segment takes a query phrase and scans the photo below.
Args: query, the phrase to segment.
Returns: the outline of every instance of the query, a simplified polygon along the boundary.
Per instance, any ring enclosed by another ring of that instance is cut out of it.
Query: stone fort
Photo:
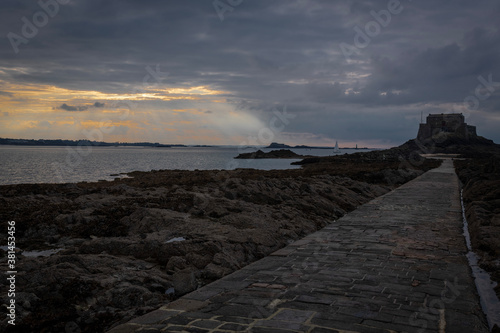
[[[453,113],[445,114],[429,114],[426,119],[426,123],[421,123],[419,129],[417,137],[418,141],[424,141],[431,138],[436,135],[442,135],[443,133],[456,135],[467,140],[476,136],[476,126],[466,125],[464,116],[460,113]]]

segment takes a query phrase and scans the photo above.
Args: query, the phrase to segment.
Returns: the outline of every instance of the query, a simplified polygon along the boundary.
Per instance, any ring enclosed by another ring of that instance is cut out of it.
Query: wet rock
[[[233,271],[229,268],[225,267],[211,263],[205,267],[203,274],[204,278],[208,280],[214,280],[219,279],[231,273]]]
[[[220,218],[229,214],[229,213],[226,208],[220,207],[215,207],[210,211],[208,212],[208,216],[214,218]]]
[[[192,265],[199,269],[202,269],[212,261],[212,257],[209,255],[203,255],[191,252],[186,255],[186,260]]]
[[[188,265],[186,259],[183,257],[179,256],[175,256],[170,258],[166,266],[167,271],[176,271],[185,269]]]
[[[174,287],[176,296],[181,296],[188,293],[193,291],[197,288],[198,284],[195,274],[193,270],[188,268],[174,273],[172,278],[172,282]]]
[[[80,333],[81,331],[80,327],[74,322],[72,321],[67,323],[66,322],[65,329],[65,333]]]

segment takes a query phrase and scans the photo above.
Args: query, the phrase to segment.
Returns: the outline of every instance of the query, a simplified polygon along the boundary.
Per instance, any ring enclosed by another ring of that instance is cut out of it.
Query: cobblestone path
[[[313,333],[334,332],[444,332],[456,333],[489,332],[467,262],[459,195],[459,185],[451,160],[445,160],[439,168],[430,171],[393,191],[362,206],[321,230],[302,239],[224,278],[197,290],[157,310],[115,328],[109,332],[246,332],[262,333],[309,332]]]

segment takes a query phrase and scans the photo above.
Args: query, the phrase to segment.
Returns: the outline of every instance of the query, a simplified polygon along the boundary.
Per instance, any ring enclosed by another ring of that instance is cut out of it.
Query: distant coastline
[[[22,139],[0,138],[0,145],[32,146],[100,146],[107,147],[126,146],[130,146],[163,147],[188,147],[187,145],[179,144],[165,144],[146,142],[129,143],[125,142],[104,142],[100,141],[80,140],[47,139]],[[198,145],[194,147],[212,147],[210,146],[202,145]]]
[[[166,144],[147,142],[137,142],[133,143],[123,142],[106,142],[102,141],[80,140],[52,139],[24,139],[0,138],[0,145],[31,146],[89,146],[112,147],[155,147],[164,148],[187,147],[206,148],[217,147],[217,145],[197,145],[175,144]],[[299,145],[292,146],[285,144],[273,142],[268,147],[261,147],[264,149],[334,149],[334,147]],[[356,149],[361,150],[372,149],[374,148],[362,147],[343,147],[339,149]],[[257,148],[255,147],[247,147],[250,148]]]
[[[268,146],[264,148],[269,149],[287,149],[291,148],[296,149],[334,149],[334,147],[314,146],[300,145],[292,146],[285,144],[273,142]],[[364,149],[364,150],[369,149],[371,148],[365,147],[360,148],[356,146],[357,147],[343,147],[338,149],[357,149],[361,150]]]

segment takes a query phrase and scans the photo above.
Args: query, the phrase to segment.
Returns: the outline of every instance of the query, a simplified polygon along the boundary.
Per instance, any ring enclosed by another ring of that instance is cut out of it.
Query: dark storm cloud
[[[0,91],[0,96],[14,97],[13,96],[13,94],[8,92]]]
[[[1,80],[17,83],[42,83],[70,89],[97,90],[104,92],[125,93],[142,83],[147,66],[161,65],[161,71],[170,73],[163,83],[179,87],[207,85],[229,92],[230,101],[235,107],[253,112],[263,119],[269,116],[274,105],[285,105],[298,116],[286,131],[321,133],[326,136],[337,138],[340,124],[372,137],[392,137],[386,124],[408,126],[392,133],[393,140],[400,140],[404,131],[414,131],[415,124],[402,121],[408,115],[424,110],[447,111],[443,105],[450,103],[462,103],[467,96],[474,95],[479,76],[500,82],[499,44],[500,40],[498,17],[500,5],[494,0],[466,1],[401,1],[402,12],[391,17],[390,23],[348,62],[342,53],[340,43],[354,44],[355,26],[362,28],[374,18],[370,11],[380,12],[387,9],[388,2],[361,0],[305,0],[245,1],[226,14],[222,22],[210,1],[120,0],[73,0],[67,5],[61,5],[58,13],[25,44],[19,45],[19,53],[15,54],[7,37],[1,40],[0,55]],[[4,0],[1,5],[0,31],[3,37],[10,32],[21,34],[23,16],[29,19],[41,8],[34,1]],[[500,86],[478,106],[483,112],[498,112]],[[66,105],[67,111],[88,107]],[[325,119],[333,119],[336,125],[326,126]]]
[[[73,112],[80,111],[85,111],[89,108],[86,106],[74,106],[68,105],[65,103],[58,107],[57,108],[57,109],[61,109],[67,111]]]
[[[62,110],[74,112],[77,111],[86,111],[90,108],[103,108],[105,105],[105,103],[95,102],[94,104],[90,105],[83,105],[75,106],[69,105],[65,103],[58,107],[56,107],[56,109],[60,109]]]
[[[394,59],[379,57],[372,59],[373,70],[372,75],[366,88],[367,91],[384,91],[399,90],[403,91],[402,97],[397,102],[403,103],[434,102],[458,102],[464,99],[479,84],[477,77],[482,75],[486,79],[490,73],[496,81],[500,82],[500,36],[499,31],[488,31],[477,28],[465,35],[462,44],[454,43],[438,48],[431,48],[418,52],[407,53],[401,54]],[[375,102],[369,98],[367,102]]]
[[[436,48],[429,48],[421,51],[417,50],[411,50],[391,55],[391,58],[383,56],[374,56],[370,58],[371,68],[370,75],[366,80],[366,84],[362,87],[351,86],[358,93],[345,95],[341,92],[350,86],[338,83],[309,84],[309,94],[316,102],[331,103],[338,101],[346,103],[358,103],[366,105],[402,105],[416,103],[460,103],[470,94],[475,92],[476,87],[482,82],[477,79],[482,76],[487,82],[490,74],[492,78],[492,85],[500,91],[500,36],[499,31],[490,31],[477,28],[465,35],[462,41]],[[498,94],[490,94],[489,103],[496,100]]]

